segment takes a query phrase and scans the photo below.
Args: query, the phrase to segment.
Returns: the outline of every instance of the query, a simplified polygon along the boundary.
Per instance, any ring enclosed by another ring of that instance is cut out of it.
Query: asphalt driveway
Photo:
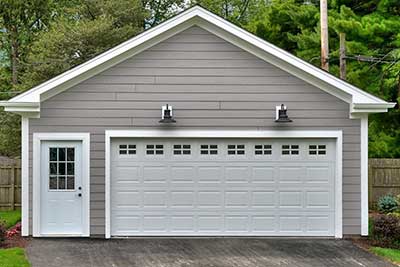
[[[325,240],[317,239],[311,240],[297,239],[246,239],[228,238],[206,239],[114,239],[110,240],[96,239],[74,239],[33,239],[27,248],[28,257],[34,267],[128,267],[132,266],[139,267],[147,267],[198,266],[207,267],[216,266],[220,267],[273,266],[378,266],[394,266],[353,245],[350,241],[342,240]]]

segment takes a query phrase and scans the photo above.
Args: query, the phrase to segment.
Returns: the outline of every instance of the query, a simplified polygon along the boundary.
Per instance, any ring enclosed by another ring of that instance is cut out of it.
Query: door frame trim
[[[33,229],[33,237],[69,237],[73,236],[88,237],[90,236],[90,133],[33,133],[33,152],[32,179],[33,189],[32,193],[33,203],[32,211]],[[44,235],[40,233],[41,207],[41,145],[42,141],[82,141],[82,183],[85,189],[83,196],[82,208],[83,212],[83,230],[81,235],[59,234]]]
[[[334,238],[343,238],[342,183],[342,168],[343,134],[341,130],[334,131],[316,130],[227,130],[203,130],[181,129],[158,129],[150,130],[146,129],[126,130],[106,130],[105,133],[105,239],[111,238],[111,138],[200,138],[286,138],[322,138],[336,139],[335,198],[335,231]]]

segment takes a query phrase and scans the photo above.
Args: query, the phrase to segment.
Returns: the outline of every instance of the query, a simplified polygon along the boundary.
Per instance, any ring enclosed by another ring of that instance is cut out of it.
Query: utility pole
[[[346,34],[341,32],[340,34],[339,32],[340,44],[340,57],[339,55],[340,61],[340,78],[344,80],[346,80]]]
[[[320,20],[321,28],[321,68],[327,71],[329,71],[329,53],[328,32],[328,20],[327,1],[329,0],[320,0],[320,14],[321,22]]]

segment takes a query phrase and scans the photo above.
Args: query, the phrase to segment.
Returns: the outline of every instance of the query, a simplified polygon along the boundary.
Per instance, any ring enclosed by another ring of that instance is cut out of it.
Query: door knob
[[[79,185],[78,190],[82,190],[82,187],[80,186]]]

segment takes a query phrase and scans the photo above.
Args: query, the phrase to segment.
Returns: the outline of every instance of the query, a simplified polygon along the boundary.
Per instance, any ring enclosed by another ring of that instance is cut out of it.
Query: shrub
[[[17,224],[6,232],[6,236],[7,238],[11,238],[17,235],[20,235],[21,233],[21,225],[22,224],[18,223]]]
[[[400,241],[400,218],[396,216],[392,215],[380,215],[373,219],[373,225],[372,230],[374,238],[376,238],[381,239],[385,241],[396,242]]]
[[[388,213],[392,212],[396,210],[398,206],[397,202],[394,196],[390,195],[385,195],[381,197],[380,197],[377,204],[378,206],[378,210],[384,213]]]

